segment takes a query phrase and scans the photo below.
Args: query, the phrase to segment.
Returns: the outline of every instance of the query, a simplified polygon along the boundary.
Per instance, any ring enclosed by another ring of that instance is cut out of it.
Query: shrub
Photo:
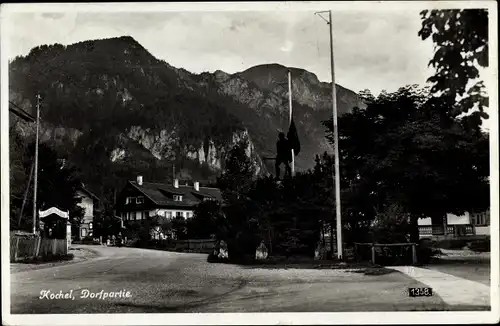
[[[447,240],[442,240],[434,242],[434,247],[438,248],[447,249],[461,249],[467,246],[467,240],[461,239],[445,239]]]
[[[485,238],[487,239],[482,239],[473,241],[468,243],[467,246],[470,250],[477,252],[490,252],[490,247],[491,243],[490,242],[490,238]]]
[[[435,247],[435,242],[429,239],[421,239],[418,247],[417,248],[417,259],[420,264],[428,264],[432,259],[433,258],[441,254],[442,254],[440,250],[439,249]]]
[[[402,207],[396,204],[389,204],[382,212],[378,212],[371,226],[370,237],[372,242],[389,244],[390,243],[404,243],[408,242],[408,236],[410,229],[407,215]]]
[[[74,255],[72,254],[68,254],[64,255],[62,254],[54,255],[50,254],[46,256],[41,256],[23,260],[22,263],[33,264],[38,264],[50,262],[65,261],[69,261],[74,259]]]

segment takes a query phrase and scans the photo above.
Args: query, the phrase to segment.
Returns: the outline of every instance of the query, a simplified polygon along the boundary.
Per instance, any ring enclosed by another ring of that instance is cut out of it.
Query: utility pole
[[[341,211],[340,188],[339,150],[338,119],[335,78],[334,59],[333,34],[332,13],[331,10],[328,11],[316,12],[322,19],[326,21],[329,26],[330,38],[330,57],[331,65],[332,87],[332,101],[334,145],[334,174],[333,176],[335,184],[335,194],[336,212],[337,258],[342,261],[343,253],[342,230]],[[320,15],[327,12],[329,15],[328,20]],[[333,244],[332,233],[331,236],[331,240]]]
[[[36,110],[37,108],[36,123],[36,130],[35,151],[34,174],[34,184],[33,207],[33,234],[36,234],[37,202],[37,197],[38,175],[38,157],[39,135],[39,131],[40,109],[40,97],[38,93],[36,97],[37,99],[37,103]]]
[[[288,81],[289,101],[289,126],[291,126],[292,120],[292,84],[291,71],[289,68],[288,73]],[[294,157],[295,157],[294,153],[294,149],[292,147],[291,152],[292,157],[291,172],[292,176],[295,176],[295,169],[294,165],[295,161]]]

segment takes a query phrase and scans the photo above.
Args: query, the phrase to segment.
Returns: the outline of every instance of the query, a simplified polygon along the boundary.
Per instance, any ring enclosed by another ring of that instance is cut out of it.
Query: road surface
[[[424,310],[458,310],[464,308],[446,305],[439,296],[416,298],[408,297],[408,287],[422,287],[423,285],[403,274],[396,272],[390,274],[373,276],[341,270],[297,269],[271,269],[222,264],[207,263],[204,254],[180,253],[144,249],[95,246],[85,246],[99,252],[100,256],[81,262],[36,270],[11,273],[11,314],[25,313],[50,314],[71,313],[156,313],[181,312],[287,312],[401,311]],[[47,299],[57,293],[64,298]]]
[[[446,255],[434,260],[433,263],[426,267],[432,270],[439,271],[483,284],[489,286],[491,285],[491,268],[490,253],[477,253],[466,250],[449,250],[441,249]]]

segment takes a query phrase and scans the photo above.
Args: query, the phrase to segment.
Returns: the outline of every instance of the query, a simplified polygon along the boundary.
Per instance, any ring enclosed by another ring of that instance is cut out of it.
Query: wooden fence
[[[369,260],[373,264],[380,263],[384,265],[396,262],[407,264],[417,264],[417,244],[413,243],[395,243],[389,244],[367,243],[355,243],[355,249],[354,249],[356,260],[360,261],[365,260]]]
[[[64,255],[68,254],[68,250],[67,241],[64,239],[52,239],[30,236],[31,237],[15,235],[10,235],[10,259],[12,263],[20,260],[33,258],[36,257],[44,257],[56,255]]]
[[[217,240],[209,239],[192,239],[188,240],[178,240],[174,241],[176,251],[177,250],[186,250],[203,253],[210,253],[214,248],[216,241]]]
[[[217,240],[211,239],[199,239],[179,240],[175,240],[169,239],[167,240],[152,240],[148,243],[152,246],[159,249],[165,249],[179,251],[187,251],[201,253],[210,253],[214,248]]]
[[[447,225],[446,234],[451,237],[470,236],[475,235],[475,229],[473,225],[469,224],[453,224],[451,225]],[[445,234],[443,225],[427,225],[423,226],[419,226],[419,233],[420,237],[429,236],[439,236]]]

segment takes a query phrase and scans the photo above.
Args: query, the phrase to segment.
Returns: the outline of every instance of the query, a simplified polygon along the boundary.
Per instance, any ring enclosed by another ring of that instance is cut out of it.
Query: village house
[[[209,187],[203,187],[196,181],[191,185],[185,184],[181,185],[178,179],[174,179],[172,184],[144,182],[142,176],[138,176],[136,181],[129,181],[117,198],[116,207],[117,215],[122,218],[125,226],[132,221],[143,221],[155,216],[170,220],[176,217],[181,217],[185,219],[192,218],[196,207],[199,203],[209,200],[222,201],[221,189]],[[162,238],[165,236],[161,232],[153,236],[153,238]]]
[[[447,238],[483,238],[490,235],[490,209],[482,212],[466,212],[462,215],[458,216],[453,214],[446,214],[446,217],[443,222],[443,225],[432,225],[431,218],[421,219],[418,220],[420,238],[432,238],[436,239]]]
[[[77,197],[81,198],[81,202],[77,204],[84,209],[84,215],[81,223],[78,229],[78,236],[75,234],[73,235],[82,239],[86,237],[93,237],[94,219],[95,215],[98,211],[99,203],[99,198],[83,186],[77,190],[76,195]]]

